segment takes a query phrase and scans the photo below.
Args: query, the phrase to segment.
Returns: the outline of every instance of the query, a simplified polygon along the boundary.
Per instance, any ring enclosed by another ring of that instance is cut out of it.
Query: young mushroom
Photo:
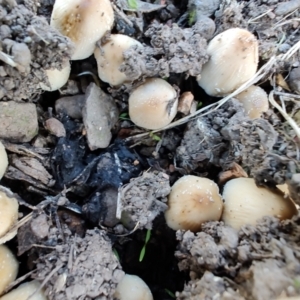
[[[261,88],[257,86],[252,85],[241,93],[235,96],[235,98],[241,102],[244,107],[246,114],[252,119],[253,119],[261,117],[262,113],[265,112],[269,109],[269,105],[268,96],[266,92]]]
[[[135,46],[143,47],[141,43],[134,39],[128,36],[120,34],[112,34],[107,42],[100,48],[96,47],[94,54],[97,62],[99,78],[103,81],[108,83],[113,86],[118,86],[126,82],[127,78],[125,74],[119,71],[119,69],[124,60],[123,56],[123,52],[130,48],[131,46]]]
[[[238,28],[231,28],[215,36],[208,44],[207,52],[210,56],[209,61],[204,65],[199,79],[197,79],[198,83],[205,91],[208,95],[215,96],[224,96],[234,91],[256,74],[258,59],[258,42],[255,36],[250,32],[244,29]]]
[[[153,300],[153,297],[151,292],[148,286],[147,285],[140,277],[133,275],[126,274],[123,278],[119,283],[116,290],[115,295],[114,295],[116,299],[121,300]]]
[[[285,198],[283,193],[278,190],[270,190],[264,187],[257,187],[253,178],[238,178],[231,180],[224,185],[223,197],[225,201],[224,206],[224,211],[221,219],[224,221],[225,225],[229,225],[238,230],[244,225],[255,225],[258,220],[265,216],[273,216],[283,220],[292,218],[293,215],[297,214],[297,209],[291,198]]]
[[[41,284],[38,281],[34,280],[34,281],[24,283],[20,285],[20,286],[1,297],[0,296],[0,300],[28,300],[26,299],[35,300],[47,300],[47,298],[44,293],[40,288]]]
[[[170,194],[168,198],[168,205],[169,207],[165,213],[165,218],[168,226],[174,230],[180,230],[178,229],[188,230],[196,232],[200,230],[203,223],[209,221],[218,221],[221,217],[223,206],[223,202],[219,193],[219,189],[216,183],[209,179],[191,175],[187,175],[177,180],[173,186]]]
[[[19,264],[12,252],[10,251],[8,247],[4,245],[0,245],[0,295],[4,292],[7,287],[16,279],[18,273],[19,265]]]
[[[110,0],[56,0],[53,9],[51,17],[50,25],[58,30],[62,34],[70,38],[75,46],[75,50],[71,58],[73,60],[78,60],[88,58],[94,51],[96,42],[102,38],[106,32],[111,30],[114,22],[114,14]]]
[[[1,242],[3,243],[10,239],[14,237],[17,232],[14,232],[14,234],[10,235],[9,238],[4,241],[1,238],[4,237],[7,232],[14,226],[18,219],[18,211],[19,205],[17,200],[12,192],[8,189],[2,186],[0,186],[0,238]]]
[[[69,62],[67,62],[65,66],[60,70],[56,69],[52,69],[46,70],[45,71],[47,78],[49,84],[48,84],[41,82],[40,85],[41,88],[46,91],[54,91],[59,89],[66,84],[69,78],[71,70],[71,66]]]
[[[152,78],[147,80],[132,91],[128,101],[129,109],[129,115],[133,123],[134,123],[138,126],[148,129],[159,129],[171,123],[177,112],[178,99],[176,91],[169,83],[162,79],[158,78]]]
[[[8,158],[5,148],[1,142],[0,140],[0,181],[1,179],[4,175],[8,166]]]

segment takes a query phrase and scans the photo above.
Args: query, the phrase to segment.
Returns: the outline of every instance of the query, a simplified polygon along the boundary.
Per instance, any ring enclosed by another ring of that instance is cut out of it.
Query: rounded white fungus
[[[2,186],[0,186],[0,238],[2,238],[16,223],[18,219],[18,211],[19,205],[17,200],[12,192],[8,189]],[[9,239],[13,238],[16,233],[15,231],[15,234],[11,236],[10,237]],[[6,241],[1,241],[4,242]]]
[[[174,230],[184,229],[185,230],[190,230],[195,232],[201,230],[202,223],[209,221],[218,221],[221,217],[223,206],[223,202],[219,193],[219,189],[216,183],[209,179],[191,175],[187,175],[176,181],[172,188],[168,198],[168,208],[165,213],[165,218],[168,226]]]
[[[56,0],[53,8],[50,25],[55,28],[62,34],[70,38],[75,46],[75,51],[70,59],[74,60],[78,60],[87,58],[94,53],[96,42],[103,37],[106,32],[111,30],[114,22],[114,14],[110,0]]]
[[[197,80],[199,85],[203,88],[208,95],[215,96],[224,96],[234,91],[256,74],[258,59],[258,42],[255,36],[250,32],[244,29],[236,28],[231,28],[215,36],[208,44],[207,52],[210,57],[209,61],[204,65],[199,79]]]
[[[38,281],[34,280],[34,281],[24,283],[15,289],[11,291],[2,297],[0,297],[0,300],[28,300],[26,299],[35,300],[47,300],[47,298],[44,293],[43,290],[39,290],[41,285]]]
[[[253,85],[241,93],[235,96],[236,99],[240,101],[243,105],[246,113],[251,119],[253,119],[261,117],[262,113],[265,112],[269,109],[269,105],[268,96],[266,92],[261,88],[258,86]]]
[[[178,99],[176,91],[169,83],[162,79],[158,78],[152,78],[147,80],[135,89],[134,89],[130,96],[128,101],[129,107],[129,115],[132,121],[138,126],[148,129],[159,129],[171,123],[177,112]]]
[[[5,148],[1,142],[0,143],[0,181],[1,179],[4,175],[8,166],[8,158]]]
[[[229,225],[238,230],[244,225],[255,225],[258,220],[265,216],[273,216],[282,220],[290,218],[297,213],[297,209],[291,198],[285,198],[283,193],[278,190],[270,190],[264,187],[257,187],[253,178],[239,178],[231,180],[224,185],[223,197],[225,201],[222,219],[226,225]]]
[[[0,245],[0,296],[8,286],[16,279],[18,272],[19,264],[12,252],[10,251],[8,247],[4,245]]]
[[[140,47],[143,47],[141,43],[134,39],[128,36],[120,34],[112,34],[109,41],[100,48],[96,47],[94,54],[97,62],[99,78],[103,81],[108,83],[113,86],[117,86],[122,84],[126,82],[127,78],[125,74],[119,71],[119,69],[124,60],[123,56],[123,52],[130,48],[132,46],[136,45]]]
[[[153,300],[153,297],[151,292],[148,286],[147,285],[140,277],[133,275],[126,274],[123,278],[119,283],[118,285],[114,296],[118,299],[121,300]]]
[[[70,75],[71,69],[70,63],[68,62],[65,67],[60,70],[56,69],[52,69],[46,70],[45,71],[49,84],[50,85],[41,82],[40,85],[41,88],[46,91],[54,91],[59,89],[66,84],[68,80]]]

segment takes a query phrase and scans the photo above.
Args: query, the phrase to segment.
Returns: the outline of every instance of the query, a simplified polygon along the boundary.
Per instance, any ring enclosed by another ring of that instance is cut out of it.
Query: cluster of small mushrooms
[[[224,187],[222,197],[219,193],[219,186],[209,179],[190,175],[186,175],[179,179],[173,186],[169,197],[168,208],[164,216],[169,227],[175,230],[181,229],[195,231],[199,231],[203,222],[220,220],[238,230],[245,224],[255,224],[258,219],[264,216],[274,216],[280,219],[290,218],[298,212],[293,201],[278,190],[272,190],[257,186],[252,178],[239,178],[230,180]],[[126,75],[118,70],[123,61],[123,52],[130,47],[144,47],[139,41],[122,34],[112,34],[106,43],[100,47],[95,46],[106,33],[111,30],[114,22],[114,14],[110,0],[56,0],[51,17],[51,25],[64,35],[70,38],[76,47],[71,60],[82,60],[94,54],[98,67],[98,74],[101,80],[117,88],[128,81]],[[207,51],[210,57],[197,81],[207,94],[213,96],[226,96],[238,88],[256,73],[258,61],[258,42],[254,35],[245,29],[233,28],[218,34],[209,42]],[[162,128],[172,122],[177,113],[178,99],[177,91],[166,81],[160,78],[148,78],[141,84],[132,90],[128,102],[131,121],[140,127],[152,130]],[[14,228],[18,219],[18,200],[7,188],[0,186],[0,237],[2,244],[0,248],[0,296],[4,293],[8,286],[18,277],[18,261],[12,252],[3,244],[18,232]],[[251,86],[236,97],[243,105],[250,118],[257,118],[268,109],[268,96],[259,86]],[[126,275],[116,289],[116,298],[130,300],[153,299],[149,288],[138,276]],[[31,296],[30,300],[46,299],[39,282],[33,281],[23,284],[0,298],[2,300],[24,300]],[[62,87],[69,78],[71,66],[69,61],[62,70],[47,70],[48,84],[41,84],[41,88],[48,91],[53,91]],[[8,165],[7,153],[0,142],[0,180],[4,174]],[[236,63],[232,64],[233,59]]]

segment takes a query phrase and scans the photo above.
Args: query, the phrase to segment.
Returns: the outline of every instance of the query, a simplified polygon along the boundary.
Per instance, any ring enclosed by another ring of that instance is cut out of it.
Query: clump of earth
[[[244,1],[208,0],[112,1],[116,20],[113,27],[98,44],[110,39],[110,34],[121,33],[132,37],[143,44],[144,48],[132,47],[123,53],[124,61],[119,69],[128,77],[128,83],[114,88],[98,78],[96,61],[93,56],[83,60],[72,61],[70,80],[60,89],[53,92],[42,91],[41,84],[48,84],[46,70],[60,69],[71,59],[74,49],[72,41],[50,26],[50,17],[55,1],[47,0],[2,0],[0,4],[0,139],[8,153],[9,165],[1,183],[20,196],[20,215],[30,217],[18,227],[18,236],[8,243],[20,262],[19,277],[36,279],[42,282],[47,299],[114,299],[115,290],[125,273],[140,276],[150,288],[154,299],[245,299],[256,300],[283,299],[300,295],[299,214],[288,220],[281,221],[270,216],[236,230],[219,221],[205,223],[200,232],[175,231],[167,227],[164,217],[171,187],[178,178],[188,174],[209,178],[218,183],[221,190],[229,177],[220,176],[237,168],[240,176],[254,178],[257,185],[272,188],[286,183],[290,197],[300,205],[300,192],[299,137],[294,127],[300,124],[299,101],[300,58],[298,48],[288,57],[283,56],[299,41],[299,1],[257,0]],[[247,115],[241,103],[232,97],[202,114],[196,112],[221,99],[209,96],[196,83],[208,58],[207,45],[214,36],[228,29],[236,27],[247,29],[258,38],[260,67],[275,59],[257,83],[268,93],[272,92],[283,109],[294,121],[295,126],[272,106],[260,118],[252,119]],[[128,100],[130,93],[148,77],[161,77],[171,84],[182,98],[184,93],[189,93],[190,99],[185,110],[179,110],[174,125],[165,130],[148,131],[133,125],[128,114]]]

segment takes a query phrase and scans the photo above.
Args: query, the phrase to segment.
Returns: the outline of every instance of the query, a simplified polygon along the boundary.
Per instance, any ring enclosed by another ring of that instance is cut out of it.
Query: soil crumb
[[[144,35],[150,39],[151,46],[146,46],[142,48],[132,47],[124,52],[124,62],[120,69],[132,81],[136,80],[142,77],[153,77],[158,75],[162,77],[169,77],[171,73],[185,73],[188,75],[196,76],[200,74],[202,69],[202,65],[207,62],[208,56],[206,52],[207,44],[206,40],[203,36],[207,36],[208,29],[201,23],[204,27],[195,25],[194,27],[182,29],[175,23],[170,26],[160,24],[155,22],[149,26]]]
[[[140,229],[146,228],[147,229],[152,229],[152,222],[159,214],[167,209],[167,196],[170,192],[169,176],[167,174],[160,172],[158,174],[145,172],[142,176],[131,180],[129,184],[123,187],[121,193],[121,199],[122,221],[125,226],[132,229],[138,222]]]
[[[209,222],[203,225],[203,231],[195,234],[190,232],[177,231],[177,236],[179,243],[178,250],[175,254],[179,261],[179,269],[189,271],[191,279],[198,283],[189,283],[179,299],[190,299],[185,295],[199,295],[197,291],[200,283],[206,282],[207,270],[218,276],[222,276],[221,287],[219,299],[249,299],[262,300],[275,299],[282,295],[291,296],[300,295],[299,285],[297,283],[300,277],[299,247],[297,245],[299,241],[299,227],[300,217],[299,215],[290,220],[281,221],[272,217],[266,217],[259,221],[256,226],[245,226],[238,232],[220,222]],[[226,290],[223,281],[227,281],[228,286],[240,297],[224,298],[220,297]],[[198,299],[207,299],[203,297]]]
[[[70,231],[65,228],[63,232],[63,237],[55,228],[51,228],[48,243],[56,249],[47,254],[43,255],[41,253],[37,261],[37,271],[33,277],[40,281],[46,280],[45,292],[49,300],[70,299],[103,299],[112,300],[117,285],[124,275],[117,258],[113,252],[111,244],[104,231],[96,229],[87,231],[84,238],[72,235]],[[64,237],[65,241],[63,244],[58,242]]]
[[[61,69],[64,64],[70,59],[73,49],[72,43],[68,38],[61,35],[49,25],[47,21],[44,17],[35,15],[32,11],[28,10],[24,5],[16,5],[12,7],[0,4],[0,87],[0,99],[6,100],[11,99],[15,101],[31,100],[40,94],[41,90],[39,86],[40,82],[48,83],[44,70],[53,69]]]

